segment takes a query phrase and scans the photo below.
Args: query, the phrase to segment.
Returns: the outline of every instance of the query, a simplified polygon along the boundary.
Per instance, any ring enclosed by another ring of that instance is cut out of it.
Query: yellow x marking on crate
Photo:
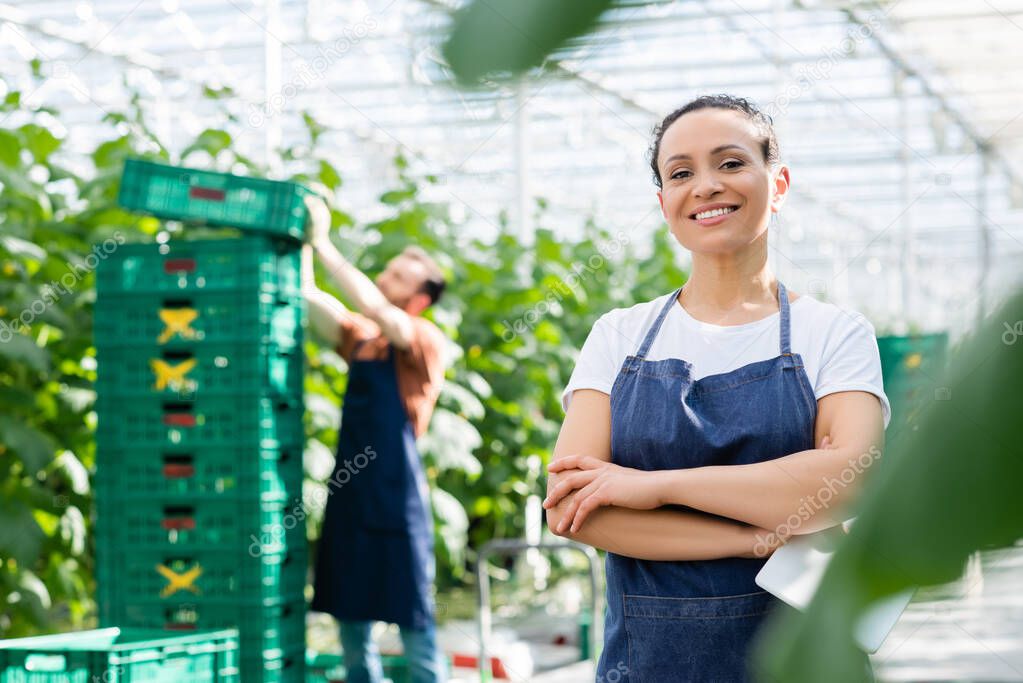
[[[190,325],[198,316],[198,311],[190,308],[183,308],[179,309],[161,309],[159,312],[159,317],[165,324],[165,328],[156,341],[161,344],[166,343],[174,334],[178,334],[185,339],[194,339],[196,335],[196,331]]]
[[[161,597],[166,598],[181,590],[187,590],[195,594],[199,594],[201,592],[199,588],[193,585],[195,580],[203,573],[201,567],[198,563],[190,569],[180,574],[169,568],[161,564],[156,566],[157,571],[168,580],[168,585],[163,588],[161,592]]]
[[[186,379],[185,375],[196,365],[196,359],[192,358],[173,366],[160,359],[151,359],[150,362],[151,367],[156,376],[155,387],[158,390],[166,389],[169,384],[173,386],[185,383]]]

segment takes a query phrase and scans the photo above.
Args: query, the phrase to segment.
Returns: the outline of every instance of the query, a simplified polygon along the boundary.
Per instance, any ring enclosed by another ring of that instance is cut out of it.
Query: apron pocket
[[[648,596],[624,595],[624,618],[628,644],[628,666],[630,680],[646,683],[657,683],[663,681],[721,681],[736,682],[748,680],[746,660],[753,637],[764,617],[776,601],[768,592],[759,592],[743,595],[715,598],[663,598]]]

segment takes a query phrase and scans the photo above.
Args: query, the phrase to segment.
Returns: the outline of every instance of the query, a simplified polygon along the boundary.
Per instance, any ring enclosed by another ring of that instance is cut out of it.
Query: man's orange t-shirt
[[[410,347],[403,350],[395,348],[395,362],[399,394],[417,438],[426,431],[443,383],[445,368],[443,355],[444,341],[443,333],[431,322],[421,317],[412,316],[414,331]],[[346,311],[341,320],[341,342],[336,350],[347,363],[352,363],[352,352],[359,341],[365,341],[359,348],[355,360],[382,360],[387,358],[387,347],[390,342],[374,321],[363,315],[352,311]]]

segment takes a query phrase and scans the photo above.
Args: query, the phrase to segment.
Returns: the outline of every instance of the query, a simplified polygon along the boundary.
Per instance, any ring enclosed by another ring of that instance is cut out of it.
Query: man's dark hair
[[[434,259],[424,250],[417,246],[409,246],[402,251],[402,255],[413,259],[423,264],[427,272],[427,276],[421,287],[421,291],[430,297],[430,305],[434,304],[441,298],[446,286],[446,281],[440,268]]]

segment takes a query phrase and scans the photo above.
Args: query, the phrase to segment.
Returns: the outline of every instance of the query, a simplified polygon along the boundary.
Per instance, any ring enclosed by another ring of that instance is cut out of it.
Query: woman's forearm
[[[857,462],[856,452],[850,449],[813,449],[774,460],[745,465],[712,466],[659,472],[665,503],[682,505],[768,529],[775,530],[783,527],[793,534],[811,533],[840,523],[848,503],[859,487],[858,478],[845,477],[843,467],[848,469]]]
[[[567,531],[561,535],[591,546],[621,555],[643,560],[672,561],[720,559],[727,557],[754,557],[754,549],[768,535],[765,530],[704,515],[700,513],[667,509],[637,510],[611,506],[594,511],[578,531],[573,533]],[[548,512],[548,526],[556,530],[560,514],[570,504],[575,494],[571,494]]]

